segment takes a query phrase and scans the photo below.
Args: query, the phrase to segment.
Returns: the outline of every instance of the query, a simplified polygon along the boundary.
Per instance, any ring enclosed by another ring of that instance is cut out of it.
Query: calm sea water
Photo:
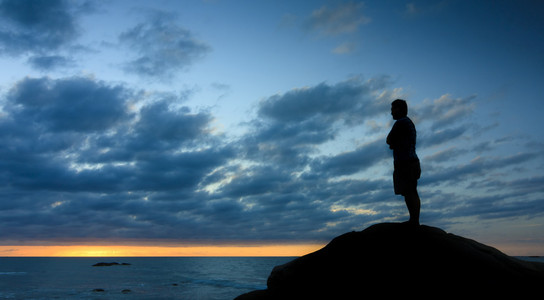
[[[294,257],[216,257],[134,258],[12,258],[0,257],[0,299],[192,299],[232,299],[239,295],[252,290],[266,288],[266,281],[273,267],[291,261]],[[92,265],[99,262],[107,262],[130,263],[126,266],[120,265],[105,267],[93,267]]]
[[[291,261],[294,257],[211,257],[143,258],[7,258],[0,257],[0,299],[188,299],[192,300],[207,299],[232,299],[239,295],[252,290],[266,288],[266,281],[273,267]],[[99,262],[114,262],[131,264],[126,266],[93,267],[92,265]],[[517,257],[526,260],[544,262],[544,257]]]

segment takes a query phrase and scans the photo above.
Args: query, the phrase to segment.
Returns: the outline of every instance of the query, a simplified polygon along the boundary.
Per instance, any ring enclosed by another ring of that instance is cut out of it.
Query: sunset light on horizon
[[[94,245],[52,246],[0,246],[0,256],[7,257],[210,257],[263,257],[267,256],[278,257],[282,256],[297,257],[313,252],[325,245],[304,244],[306,245],[251,245],[243,246],[237,245],[215,246],[140,246],[110,245],[98,246]]]
[[[299,257],[316,251],[324,247],[324,244],[302,244],[280,245],[264,245],[228,245],[220,246],[216,245],[166,246],[132,245],[75,245],[53,246],[0,246],[0,257],[280,257],[284,256],[289,257]],[[491,246],[508,255],[515,256],[540,256],[541,250],[538,246],[534,247],[520,246],[516,244],[496,244]]]

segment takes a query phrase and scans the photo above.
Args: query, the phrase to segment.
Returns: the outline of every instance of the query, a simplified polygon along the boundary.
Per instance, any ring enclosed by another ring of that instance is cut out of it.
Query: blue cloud
[[[93,11],[92,5],[85,3],[80,3],[76,4],[61,0],[42,1],[38,0],[16,1],[18,0],[4,0],[0,2],[0,25],[2,25],[0,31],[0,53],[11,55],[31,54],[48,55],[62,51],[64,47],[72,45],[81,34],[81,28],[79,27],[78,20],[79,15],[88,13]],[[44,63],[43,59],[32,62],[43,68]]]
[[[314,10],[311,15],[306,21],[306,27],[311,30],[316,31],[324,35],[336,35],[355,32],[363,24],[369,23],[371,19],[363,14],[364,3],[357,3],[349,2],[347,3],[343,3],[331,8],[326,6],[324,6],[319,9]]]
[[[125,101],[127,90],[120,86],[110,86],[84,78],[72,78],[60,80],[55,80],[45,77],[41,78],[27,78],[19,82],[9,93],[7,109],[15,119],[31,120],[35,126],[54,131],[64,131],[89,132],[107,129],[116,123],[122,121],[128,117],[128,113]]]
[[[386,146],[385,148],[383,139],[380,139],[364,145],[352,151],[342,153],[332,156],[317,159],[312,165],[312,172],[322,173],[324,177],[334,177],[346,175],[351,175],[364,170],[378,163],[384,159],[390,158],[390,154]]]
[[[47,71],[56,69],[69,67],[75,64],[74,60],[70,58],[58,55],[46,55],[44,56],[33,56],[28,59],[29,64],[34,68],[43,71]]]
[[[121,44],[126,46],[130,50],[135,52],[136,57],[132,60],[126,63],[125,68],[126,71],[145,77],[171,78],[176,72],[184,70],[193,64],[193,62],[205,56],[210,50],[210,46],[196,39],[190,31],[177,25],[173,15],[167,13],[155,12],[147,22],[141,23],[134,27],[122,33],[119,37]]]

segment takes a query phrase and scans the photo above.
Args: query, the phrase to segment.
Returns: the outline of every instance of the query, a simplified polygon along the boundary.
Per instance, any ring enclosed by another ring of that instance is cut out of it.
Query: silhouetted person
[[[410,215],[409,224],[419,225],[420,203],[420,199],[417,190],[417,182],[420,177],[421,172],[419,159],[416,153],[416,128],[412,121],[407,117],[408,109],[406,101],[401,99],[397,99],[391,103],[391,115],[396,121],[387,137],[387,143],[393,151],[394,163],[394,170],[393,177],[395,194],[399,195],[403,195]]]

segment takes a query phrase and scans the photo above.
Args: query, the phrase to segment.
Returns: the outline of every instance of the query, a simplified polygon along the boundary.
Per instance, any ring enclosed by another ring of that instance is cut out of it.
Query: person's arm
[[[398,124],[396,123],[395,123],[392,128],[386,139],[386,143],[388,144],[390,149],[394,149],[394,145],[396,141],[396,132],[398,129],[396,125]]]
[[[390,149],[393,149],[391,142],[390,135],[391,137],[391,132],[387,137],[386,142],[389,146]]]

